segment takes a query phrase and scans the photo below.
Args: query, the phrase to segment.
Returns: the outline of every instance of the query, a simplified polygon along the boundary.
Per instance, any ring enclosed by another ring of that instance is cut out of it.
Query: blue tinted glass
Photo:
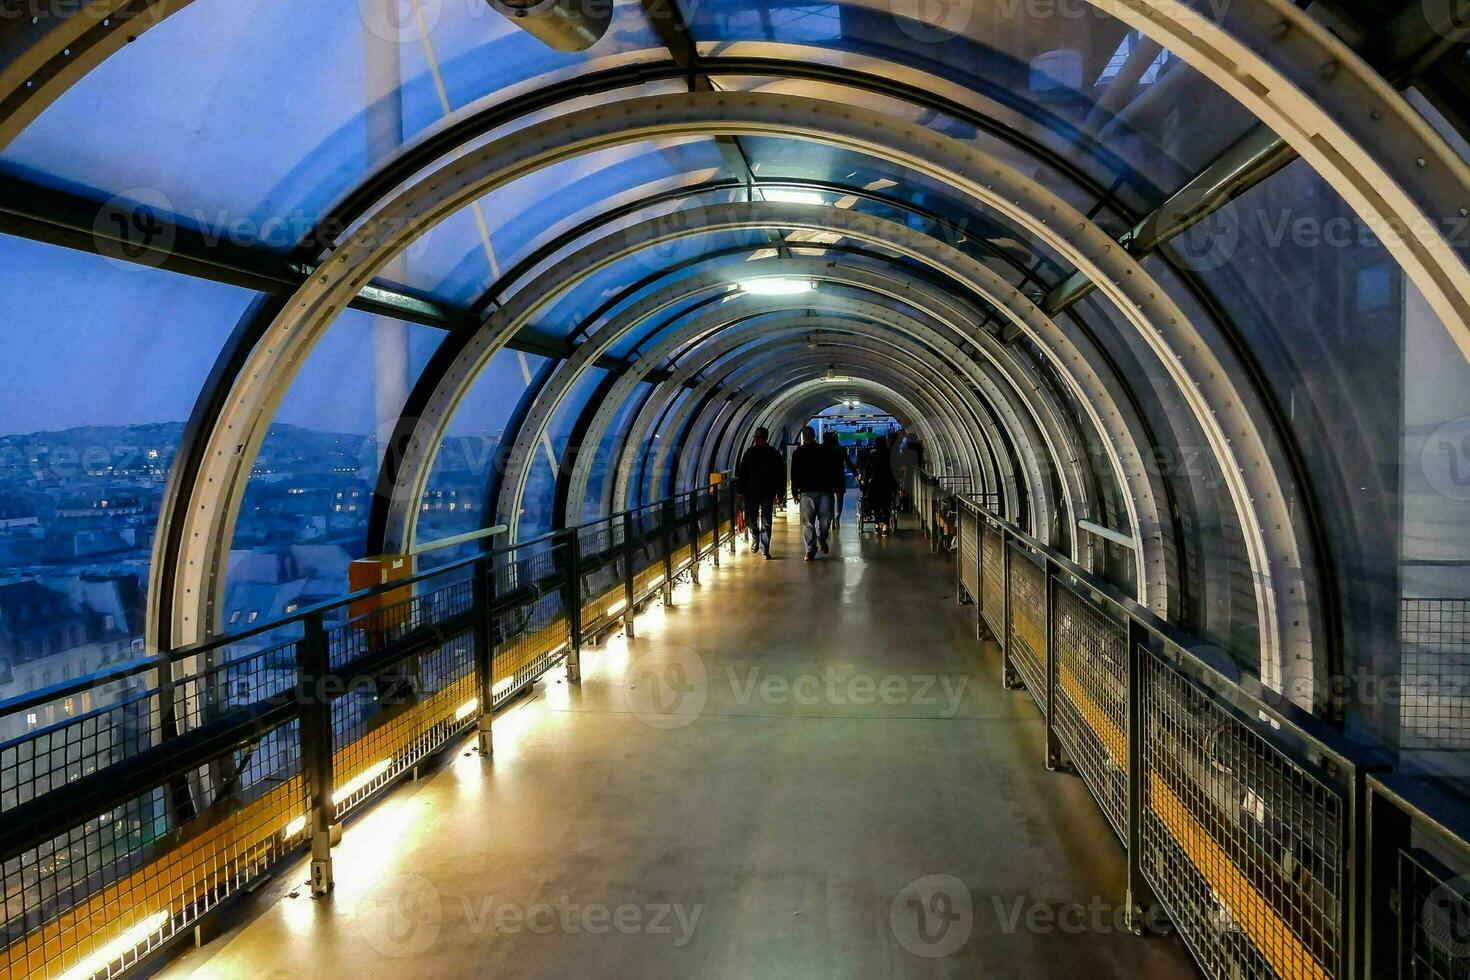
[[[347,592],[347,562],[363,556],[381,453],[413,384],[444,335],[441,331],[349,310],[334,323],[307,358],[276,413],[251,472],[235,530],[227,582],[226,620],[246,602],[258,603],[268,591],[282,600],[278,605],[319,601]]]
[[[536,454],[523,495],[518,538],[524,541],[553,530],[554,496],[558,475],[566,464],[569,436],[590,396],[607,375],[605,370],[594,368],[584,372],[571,387],[547,426],[545,443]]]
[[[1316,519],[1331,547],[1324,555],[1339,594],[1346,671],[1356,676],[1378,672],[1383,651],[1398,646],[1402,599],[1470,594],[1470,496],[1454,478],[1460,459],[1460,443],[1470,372],[1441,325],[1410,286],[1378,238],[1306,163],[1297,161],[1253,189],[1166,250],[1181,266],[1197,276],[1227,315],[1261,369],[1281,427],[1295,446],[1300,482],[1313,496],[1296,504]],[[1204,317],[1177,278],[1152,259],[1148,265],[1197,322]],[[1434,453],[1442,444],[1454,447],[1448,458]],[[1370,716],[1357,720],[1371,726],[1380,720]]]
[[[786,58],[837,61],[825,51],[845,53],[844,61],[862,66],[861,57],[879,60],[876,72],[931,89],[927,75],[964,87],[956,95],[979,105],[985,113],[1044,143],[1054,152],[1075,158],[1104,186],[1122,182],[1116,191],[1129,207],[1150,209],[1254,124],[1250,115],[1215,85],[1092,5],[1079,5],[1074,16],[1063,16],[1056,4],[1029,7],[995,0],[961,4],[793,5],[775,0],[747,3],[732,0],[683,4],[701,42],[764,41],[790,46]],[[781,47],[761,48],[761,54],[782,56]]]
[[[547,72],[666,57],[638,4],[620,4],[607,36],[585,53],[557,53],[480,2],[423,4],[424,19],[400,18],[412,8],[387,0],[318,0],[309,4],[240,5],[222,0],[195,0],[150,29],[84,77],[0,154],[4,167],[47,181],[82,187],[102,198],[118,195],[161,207],[188,223],[281,249],[290,248],[326,207],[409,139],[500,90]]]
[[[506,426],[530,383],[547,363],[544,358],[504,349],[496,353],[465,394],[449,424],[448,431],[435,457],[420,508],[415,540],[420,545],[484,528],[494,521],[494,501],[486,498],[492,475],[508,450]],[[480,550],[479,545],[434,550],[420,558],[420,568],[441,564]]]
[[[687,140],[660,144],[636,144],[585,155],[543,169],[500,188],[431,229],[408,248],[404,256],[379,274],[382,280],[423,290],[442,300],[464,304],[475,300],[493,283],[536,248],[585,219],[621,203],[665,190],[729,176],[720,169],[723,160],[713,140]],[[598,237],[629,225],[626,218],[596,232]]]
[[[256,298],[253,293],[61,248],[0,236],[0,362],[8,367],[0,414],[0,617],[10,624],[37,616],[35,629],[10,630],[0,657],[0,700],[87,673],[141,652],[152,541],[169,476],[189,417],[222,344]]]

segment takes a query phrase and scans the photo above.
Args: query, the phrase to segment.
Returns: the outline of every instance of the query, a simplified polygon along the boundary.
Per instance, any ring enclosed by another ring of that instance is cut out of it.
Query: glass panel
[[[440,299],[464,304],[475,300],[493,283],[537,247],[586,218],[617,204],[683,185],[692,185],[730,176],[720,169],[723,159],[713,139],[635,144],[581,156],[543,169],[500,188],[435,227],[411,246],[402,262],[379,275],[384,280],[426,291]],[[629,223],[625,219],[602,229],[606,235]]]
[[[4,169],[107,198],[116,195],[173,213],[182,223],[289,250],[325,209],[400,145],[495,92],[545,74],[667,58],[638,3],[619,3],[607,36],[585,53],[557,53],[480,2],[423,4],[421,20],[396,0],[321,0],[308,4],[243,5],[221,0],[195,0],[143,34],[78,82],[0,154]]]
[[[596,449],[597,454],[589,479],[582,510],[582,521],[591,521],[604,514],[604,494],[609,493],[608,481],[618,461],[616,455],[621,453],[627,433],[638,413],[657,389],[651,384],[641,384],[624,401]]]
[[[391,433],[410,389],[444,334],[438,330],[348,310],[333,324],[307,358],[276,413],[247,484],[233,540],[221,626],[227,629],[283,615],[298,607],[344,594],[348,589],[347,565],[363,555],[382,445]]]
[[[187,420],[219,349],[255,298],[253,293],[75,251],[0,236],[0,362],[8,366],[5,395],[0,404],[0,620],[0,700],[88,673],[141,652],[152,540],[171,467]],[[58,721],[40,712],[36,725]],[[0,730],[0,740],[23,733]]]
[[[1143,441],[1145,460],[1171,487],[1178,516],[1181,605],[1181,624],[1222,649],[1245,668],[1259,670],[1259,631],[1252,576],[1239,521],[1210,446],[1188,405],[1157,358],[1129,324],[1093,294],[1065,314],[1092,333],[1096,345],[1112,354],[1118,375],[1132,392],[1152,438]]]
[[[1254,123],[1254,119],[1225,93],[1177,59],[1163,53],[1094,6],[1019,5],[998,0],[959,4],[893,4],[874,0],[839,4],[713,0],[681,4],[690,14],[694,32],[707,54],[754,54],[844,64],[957,97],[1083,164],[1104,185],[1118,184],[1117,195],[1134,210],[1148,211]],[[954,92],[946,91],[934,79],[952,83]]]
[[[861,212],[876,214],[928,232],[999,269],[1031,270],[1041,263],[1035,274],[1046,284],[1068,275],[1071,267],[1047,246],[1007,223],[993,212],[936,180],[860,152],[798,140],[772,137],[756,137],[741,140],[758,178],[763,181],[802,180],[825,181],[878,194],[946,219],[958,229],[951,231],[897,207],[881,205],[860,197],[840,202]]]
[[[529,540],[551,531],[554,526],[554,500],[557,478],[566,459],[566,451],[571,432],[589,398],[608,373],[604,369],[592,368],[587,370],[574,382],[546,427],[547,445],[546,452],[537,454],[529,474],[523,496],[517,540]]]
[[[1305,162],[1297,161],[1246,194],[1167,252],[1184,268],[1193,270],[1225,312],[1255,357],[1300,453],[1300,470],[1310,483],[1311,501],[1292,501],[1295,514],[1317,513],[1339,597],[1343,663],[1334,666],[1350,677],[1381,677],[1398,669],[1390,652],[1399,648],[1400,595],[1470,594],[1470,509],[1452,493],[1435,493],[1433,473],[1443,476],[1453,491],[1458,447],[1441,473],[1439,460],[1409,461],[1411,442],[1430,454],[1459,443],[1453,436],[1469,377],[1464,360],[1375,235]],[[1359,722],[1377,728],[1394,724],[1374,697]],[[1153,259],[1147,265],[1177,298],[1186,292],[1179,280]],[[1410,360],[1406,332],[1413,333],[1414,357]],[[1403,497],[1405,483],[1417,491],[1412,499]]]
[[[490,478],[508,450],[505,428],[529,385],[547,363],[547,359],[510,350],[497,352],[469,389],[450,422],[447,433],[436,456],[421,504],[416,540],[420,545],[484,528],[494,520],[495,501],[486,498]],[[420,558],[420,568],[442,564],[482,550],[480,544],[432,551]],[[502,542],[492,539],[491,548]]]

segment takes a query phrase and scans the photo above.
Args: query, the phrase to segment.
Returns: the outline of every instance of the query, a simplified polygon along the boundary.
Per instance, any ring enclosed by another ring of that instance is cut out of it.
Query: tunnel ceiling
[[[373,449],[365,462],[364,551],[405,553],[436,533],[423,527],[453,439],[470,430],[494,450],[476,526],[504,521],[522,538],[686,490],[734,464],[756,425],[787,431],[845,396],[883,407],[929,449],[929,465],[1161,615],[1217,645],[1268,686],[1323,711],[1325,681],[1385,635],[1383,570],[1398,563],[1408,489],[1400,485],[1412,350],[1439,351],[1434,387],[1454,390],[1470,353],[1465,28],[1420,5],[1079,3],[1074,11],[987,3],[937,5],[868,3],[617,3],[609,30],[585,51],[555,51],[476,0],[325,0],[305,6],[154,1],[5,20],[0,29],[0,233],[18,271],[88,252],[110,269],[139,269],[131,302],[210,342],[183,380],[192,404],[174,445],[148,569],[148,643],[173,647],[219,630],[240,515],[271,470],[266,447],[279,425],[331,400],[332,377],[371,376]],[[204,302],[169,292],[180,278],[206,282],[234,297]],[[1298,240],[1302,218],[1324,239],[1338,226],[1348,243],[1332,252]],[[1360,396],[1376,358],[1391,415]],[[96,307],[120,285],[68,271]],[[1131,549],[1078,530],[1080,520],[1121,532]]]

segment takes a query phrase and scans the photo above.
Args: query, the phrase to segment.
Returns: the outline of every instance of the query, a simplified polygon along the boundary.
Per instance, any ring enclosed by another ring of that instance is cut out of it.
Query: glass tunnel
[[[490,764],[492,738],[617,649],[635,659],[685,615],[746,622],[721,606],[767,573],[794,597],[812,586],[802,565],[750,563],[747,451],[760,429],[789,463],[808,425],[833,433],[862,490],[838,535],[846,593],[921,626],[882,655],[918,671],[939,644],[1028,727],[1009,749],[1063,774],[1017,797],[1036,811],[1087,810],[1125,944],[1019,956],[982,929],[994,886],[872,885],[879,913],[851,959],[832,959],[844,930],[780,932],[768,960],[718,931],[672,958],[583,953],[611,975],[967,976],[1011,962],[1022,976],[1157,969],[1221,978],[1470,977],[1470,150],[1470,11],[1465,0],[954,0],[699,0],[318,0],[305,4],[173,0],[7,1],[0,22],[0,842],[4,976],[252,975],[287,962],[238,951],[260,927],[263,883],[301,865],[307,901],[346,904],[345,855],[408,845],[378,827],[434,765]],[[960,902],[976,926],[953,950],[898,923]],[[410,969],[369,938],[325,975]],[[894,533],[867,527],[874,482],[893,479]],[[510,964],[472,958],[433,966],[438,975],[513,975]],[[514,961],[526,976],[581,968],[531,948]],[[812,522],[782,488],[774,524]],[[724,678],[721,657],[700,645],[700,678]]]

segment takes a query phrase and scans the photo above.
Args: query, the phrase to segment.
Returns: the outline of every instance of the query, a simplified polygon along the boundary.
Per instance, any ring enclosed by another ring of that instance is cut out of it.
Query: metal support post
[[[310,878],[311,893],[315,896],[327,895],[334,886],[331,847],[336,815],[333,800],[333,736],[329,693],[330,649],[322,613],[316,612],[305,618],[303,638],[298,642],[298,703],[300,707],[299,729],[303,762],[306,770],[310,806],[309,821],[311,847]]]
[[[582,586],[580,530],[573,528],[568,538],[567,568],[568,582],[566,590],[567,602],[566,611],[568,626],[568,649],[566,664],[568,683],[580,684],[580,656],[582,644]]]
[[[730,505],[730,534],[729,551],[732,556],[736,554],[737,540],[738,508],[738,496],[732,483],[729,491]]]
[[[721,521],[719,503],[719,495],[722,484],[717,484],[711,488],[709,498],[709,510],[711,515],[713,532],[712,551],[712,560],[715,568],[720,567],[721,535]]]
[[[1012,608],[1011,572],[1012,560],[1012,549],[1005,529],[1001,527],[1002,547],[1002,589],[1003,605],[1000,643],[1002,651],[1002,683],[1006,689],[1015,689],[1022,685],[1012,660],[1011,638]]]
[[[634,560],[635,550],[634,514],[630,511],[623,514],[624,539],[623,560],[624,597],[623,623],[626,637],[632,640],[635,636],[636,601]]]
[[[673,590],[673,535],[675,515],[675,508],[672,500],[665,500],[660,508],[662,516],[661,526],[663,549],[664,573],[662,587],[663,602],[667,606],[672,606]]]
[[[1048,770],[1056,772],[1074,772],[1073,767],[1064,757],[1056,725],[1057,687],[1059,671],[1056,636],[1056,591],[1061,587],[1051,561],[1045,563],[1044,616],[1045,632],[1044,651],[1046,675],[1045,716],[1045,734],[1047,765]]]
[[[1148,654],[1146,646],[1148,640],[1147,631],[1138,623],[1130,618],[1128,625],[1127,727],[1128,781],[1127,853],[1127,919],[1130,930],[1137,935],[1142,935],[1150,918],[1157,914],[1154,910],[1156,899],[1143,871],[1142,826],[1146,807],[1145,740],[1147,735],[1144,717],[1145,703],[1145,677]]]
[[[486,757],[493,755],[492,721],[493,711],[493,661],[494,655],[493,628],[490,610],[492,605],[494,592],[493,583],[494,568],[489,560],[474,563],[472,567],[472,583],[473,637],[479,705],[479,715],[477,725],[478,750]]]

